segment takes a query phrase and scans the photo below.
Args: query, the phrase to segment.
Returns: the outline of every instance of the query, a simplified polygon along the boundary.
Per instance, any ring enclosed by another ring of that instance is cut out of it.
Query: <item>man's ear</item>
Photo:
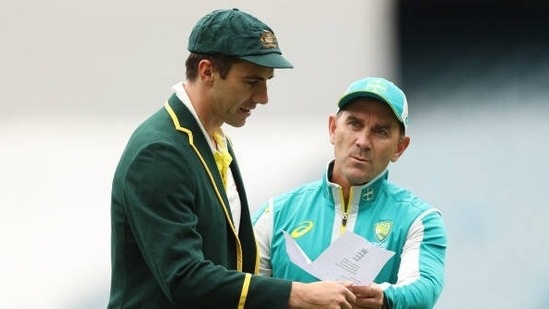
[[[198,67],[198,76],[200,80],[207,84],[212,84],[214,79],[214,68],[213,64],[210,60],[206,59],[204,59],[199,62]]]
[[[328,126],[330,142],[333,146],[335,143],[335,135],[336,123],[337,119],[336,115],[330,115],[328,121]]]
[[[391,158],[391,162],[396,162],[404,152],[406,150],[410,143],[410,138],[409,136],[405,136],[401,138],[400,138],[396,149]]]

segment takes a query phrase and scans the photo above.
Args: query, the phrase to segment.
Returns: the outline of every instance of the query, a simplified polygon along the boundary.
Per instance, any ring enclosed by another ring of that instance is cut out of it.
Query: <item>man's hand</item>
[[[338,309],[351,309],[355,303],[356,297],[350,289],[352,283],[339,282],[333,281],[322,281],[306,284],[305,283],[293,282],[290,296],[289,305],[290,308],[300,309],[315,308]]]
[[[378,309],[382,308],[384,296],[383,291],[380,286],[372,282],[369,286],[354,286],[350,288],[356,296],[356,300],[353,309],[361,309],[365,308]]]

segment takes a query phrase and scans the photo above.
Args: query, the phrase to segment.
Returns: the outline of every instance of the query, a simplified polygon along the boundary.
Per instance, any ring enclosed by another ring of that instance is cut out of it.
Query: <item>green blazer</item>
[[[238,165],[229,142],[229,151],[233,157],[230,167],[235,180],[242,206],[241,221],[238,236],[235,231],[227,197],[211,149],[197,122],[186,106],[173,94],[163,108],[154,114],[137,128],[131,137],[123,153],[115,173],[112,188],[111,218],[112,222],[112,272],[110,298],[108,308],[142,309],[169,308],[286,308],[291,288],[291,281],[256,276],[259,266],[259,256],[253,232],[247,199]]]

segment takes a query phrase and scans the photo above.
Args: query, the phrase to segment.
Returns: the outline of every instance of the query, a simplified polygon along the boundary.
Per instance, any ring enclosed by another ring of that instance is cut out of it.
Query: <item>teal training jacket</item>
[[[395,252],[394,256],[390,259],[377,276],[373,282],[382,285],[390,309],[433,308],[443,289],[445,255],[447,244],[447,238],[444,223],[440,212],[408,191],[388,181],[388,174],[387,170],[367,184],[351,188],[348,205],[344,205],[341,187],[328,181],[333,163],[330,163],[323,179],[305,185],[271,199],[259,209],[253,220],[256,237],[261,252],[260,273],[269,276],[304,282],[318,281],[319,280],[292,263],[286,253],[283,231],[289,232],[308,257],[314,260],[333,242],[344,232],[351,231],[362,236],[373,244]]]

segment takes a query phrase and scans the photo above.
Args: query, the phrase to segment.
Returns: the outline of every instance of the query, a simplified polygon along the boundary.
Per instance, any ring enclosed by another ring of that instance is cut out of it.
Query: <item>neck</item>
[[[212,110],[213,101],[211,100],[207,91],[204,87],[201,87],[199,83],[195,82],[189,82],[182,84],[195,110],[200,121],[204,127],[211,139],[217,132],[221,131],[222,122],[215,119],[214,114]]]

